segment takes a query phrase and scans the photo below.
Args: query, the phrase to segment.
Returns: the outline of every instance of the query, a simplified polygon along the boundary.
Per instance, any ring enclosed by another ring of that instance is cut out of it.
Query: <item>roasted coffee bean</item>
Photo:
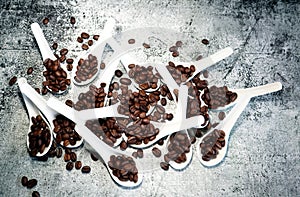
[[[37,180],[35,179],[31,179],[29,180],[28,180],[27,184],[27,188],[30,189],[36,186],[37,184]]]
[[[68,64],[67,66],[67,70],[70,71],[74,70],[73,69],[73,65],[72,64]]]
[[[38,88],[34,88],[37,93],[40,94],[40,89]]]
[[[142,149],[138,149],[137,151],[137,155],[139,158],[143,158],[144,154],[143,155],[143,150]]]
[[[83,33],[82,31],[81,36],[83,39],[88,39],[90,36],[88,33],[84,32]]]
[[[128,146],[126,142],[123,140],[120,145],[120,149],[124,151],[125,150],[126,150]]]
[[[72,162],[76,162],[77,158],[77,156],[75,152],[73,152],[70,154],[70,158]]]
[[[71,158],[70,154],[66,153],[65,153],[64,157],[64,161],[67,162],[71,160]]]
[[[74,60],[72,58],[68,58],[67,60],[66,58],[66,62],[69,64],[73,64]]]
[[[9,85],[11,86],[15,84],[17,82],[17,78],[18,77],[14,76],[9,80]]]
[[[90,155],[93,161],[98,161],[98,157],[91,153]]]
[[[120,83],[126,85],[130,85],[132,83],[130,79],[128,78],[121,78],[120,81]]]
[[[67,55],[68,51],[68,49],[64,48],[60,50],[60,55],[63,56]]]
[[[52,49],[56,50],[58,47],[58,45],[55,41],[52,46]]]
[[[206,39],[202,39],[201,43],[202,41],[202,44],[207,45],[209,44],[209,41]]]
[[[81,37],[77,37],[77,42],[79,43],[83,43],[83,39]]]
[[[161,162],[160,165],[161,168],[166,171],[169,169],[169,164],[166,162]]]
[[[27,70],[27,74],[30,75],[28,74],[32,74],[33,70],[33,67],[29,67]]]
[[[202,55],[198,55],[196,58],[196,61],[198,61],[204,58],[203,57]]]
[[[70,22],[73,26],[76,22],[76,21],[75,17],[71,17],[70,20]]]
[[[98,35],[94,35],[93,38],[96,42],[98,40],[100,36]]]
[[[168,101],[164,98],[161,98],[161,104],[162,106],[166,106],[167,102]]]
[[[42,23],[45,25],[47,25],[49,21],[49,17],[48,19],[47,17],[43,19]]]
[[[135,159],[136,158],[138,157],[137,152],[133,152],[132,155]]]
[[[218,114],[218,118],[221,120],[223,120],[224,119],[226,115],[225,112],[221,112]]]
[[[146,43],[143,43],[143,47],[147,49],[150,48],[150,45]]]
[[[88,40],[88,45],[91,46],[93,45],[93,40]]]
[[[89,48],[90,47],[86,44],[82,44],[82,49],[84,50],[88,50]]]
[[[169,51],[172,52],[177,52],[178,48],[177,46],[173,46],[169,48]]]
[[[175,45],[177,46],[175,47],[181,47],[183,45],[182,41],[177,41]]]
[[[128,44],[134,44],[135,43],[135,39],[129,39],[128,42]]]
[[[116,70],[115,73],[115,77],[116,75],[119,79],[123,74],[121,70]]]
[[[161,152],[158,148],[154,147],[152,150],[153,155],[156,157],[160,157],[161,156]]]
[[[130,69],[134,68],[135,66],[135,64],[129,64],[128,67]]]
[[[72,162],[67,162],[66,166],[66,170],[71,171],[73,168],[74,167],[74,163]]]
[[[173,57],[178,57],[179,56],[179,52],[178,51],[174,51],[172,54]]]
[[[82,173],[90,173],[91,169],[89,166],[83,166],[81,169]]]
[[[56,154],[57,158],[60,158],[62,155],[62,148],[57,148],[57,153]]]
[[[208,78],[209,76],[209,72],[206,70],[204,70],[203,73],[204,78]]]
[[[21,180],[21,182],[23,186],[27,186],[28,182],[28,178],[25,176],[23,176]]]
[[[103,69],[101,70],[105,69],[106,66],[104,62],[101,62],[100,67],[100,69]]]
[[[33,191],[32,193],[32,197],[40,197],[40,195],[38,191]]]
[[[42,95],[46,95],[48,91],[48,89],[44,86],[42,89]]]
[[[65,104],[70,107],[73,107],[73,101],[68,99],[68,100],[65,101]]]
[[[76,161],[75,164],[75,169],[77,169],[77,170],[81,169],[82,165],[82,162],[80,161]]]

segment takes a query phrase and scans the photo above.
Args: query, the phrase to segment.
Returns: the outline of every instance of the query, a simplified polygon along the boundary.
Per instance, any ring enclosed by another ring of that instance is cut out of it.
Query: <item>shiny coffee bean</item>
[[[82,173],[90,173],[91,169],[89,166],[83,166],[81,169]]]
[[[23,186],[27,186],[28,182],[28,178],[25,176],[23,176],[21,180],[21,182]]]
[[[33,191],[32,193],[32,197],[40,197],[40,195],[38,191]]]
[[[71,171],[73,168],[74,167],[74,163],[72,162],[67,162],[66,166],[66,170]]]
[[[161,152],[158,148],[154,147],[152,150],[153,155],[156,157],[160,157],[161,156]]]
[[[80,161],[76,161],[75,164],[75,169],[77,169],[77,170],[81,169],[82,165],[82,162]]]
[[[17,78],[18,77],[14,76],[9,80],[9,85],[11,86],[15,84],[17,82]]]
[[[27,73],[28,75],[32,74],[33,70],[33,67],[29,67],[27,70]]]
[[[36,186],[38,182],[36,179],[32,179],[28,180],[27,184],[27,188],[30,189]]]

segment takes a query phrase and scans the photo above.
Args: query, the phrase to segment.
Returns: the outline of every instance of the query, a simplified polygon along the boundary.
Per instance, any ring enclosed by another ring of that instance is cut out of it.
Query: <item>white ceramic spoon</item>
[[[108,167],[108,163],[111,155],[124,155],[128,157],[131,157],[116,149],[114,149],[106,144],[101,140],[86,127],[84,126],[84,122],[77,117],[77,115],[75,118],[75,113],[76,113],[74,109],[66,106],[66,105],[60,102],[56,103],[52,102],[49,100],[47,103],[47,105],[58,113],[59,113],[69,118],[73,121],[77,123],[78,132],[83,138],[101,157],[112,179],[119,185],[128,188],[133,188],[138,186],[142,183],[143,177],[144,176],[139,173],[139,177],[137,182],[136,183],[129,181],[124,182],[119,180],[117,177],[112,174],[112,170]],[[138,163],[133,157],[138,169],[140,165]]]
[[[47,120],[49,122],[51,131],[54,129],[53,120],[55,120],[58,113],[57,113],[47,106],[47,104],[43,97],[40,95],[27,83],[25,78],[21,78],[20,80],[19,78],[19,86],[22,93],[23,94],[36,106],[37,106]],[[79,147],[83,142],[83,140],[82,137],[80,141],[76,141],[76,144],[74,145],[69,145],[65,147],[69,148],[74,148]],[[77,131],[78,129],[75,125],[75,130]],[[56,135],[57,134],[53,133],[55,138]],[[70,116],[66,118],[72,119],[70,118]],[[63,142],[61,144],[63,147]]]
[[[31,128],[30,128],[33,123],[31,118],[36,116],[39,115],[41,116],[47,125],[48,129],[49,127],[50,135],[50,144],[46,147],[42,153],[38,152],[36,155],[36,157],[41,157],[45,155],[50,149],[53,141],[53,137],[52,132],[54,127],[52,123],[50,123],[46,120],[45,119],[43,115],[35,105],[23,94],[22,84],[27,83],[26,79],[24,78],[20,78],[19,80],[18,78],[18,83],[20,90],[22,94],[23,99],[28,112],[29,119],[30,125],[28,130],[28,134],[31,132]],[[29,145],[29,136],[27,135],[27,145],[28,150],[30,150]]]
[[[35,23],[31,24],[31,29],[37,42],[39,48],[42,55],[43,62],[47,59],[55,60],[57,59],[54,55],[43,33],[43,32],[38,23]],[[61,94],[67,91],[69,87],[68,85],[66,89],[67,90],[62,91],[60,90],[57,92],[52,91],[48,86],[45,87],[52,93],[57,94]],[[70,77],[68,73],[63,67],[62,64],[60,64],[62,69],[66,72],[67,76],[67,79],[71,78]],[[44,70],[46,70],[46,69],[44,66]]]

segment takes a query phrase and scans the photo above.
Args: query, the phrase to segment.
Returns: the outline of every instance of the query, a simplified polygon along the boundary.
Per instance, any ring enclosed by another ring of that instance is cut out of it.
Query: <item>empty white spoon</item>
[[[30,124],[28,131],[27,138],[27,147],[30,152],[31,150],[29,140],[29,135],[28,135],[31,131],[31,126],[33,125],[32,118],[32,117],[36,118],[39,114],[40,115],[46,124],[49,130],[50,136],[49,134],[50,140],[49,145],[45,147],[44,151],[42,152],[37,152],[37,154],[33,156],[40,157],[41,157],[45,155],[50,149],[53,141],[53,137],[52,132],[54,127],[53,124],[48,122],[49,121],[45,119],[44,116],[34,104],[24,95],[24,91],[22,87],[22,84],[27,83],[26,79],[24,78],[20,78],[19,80],[18,78],[18,83],[20,90],[22,94],[23,99],[25,103],[26,108],[27,108]]]

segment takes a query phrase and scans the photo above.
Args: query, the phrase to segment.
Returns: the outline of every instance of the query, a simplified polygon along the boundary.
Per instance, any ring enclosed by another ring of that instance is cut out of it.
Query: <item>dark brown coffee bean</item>
[[[161,168],[166,171],[169,169],[169,164],[166,162],[161,162],[160,165]]]
[[[153,155],[156,157],[160,157],[161,156],[161,152],[158,148],[154,147],[152,150]]]
[[[206,70],[204,70],[203,73],[204,78],[208,78],[209,76],[209,72]]]
[[[91,169],[89,166],[83,166],[81,170],[83,174],[84,173],[90,173]]]
[[[116,70],[115,73],[115,77],[116,75],[119,79],[123,74],[121,70]]]
[[[83,39],[81,37],[77,37],[77,42],[79,43],[83,43]]]
[[[83,33],[82,31],[81,36],[83,39],[88,39],[90,36],[88,33],[84,32]]]
[[[182,41],[177,41],[175,45],[177,46],[175,47],[181,47],[183,45]]]
[[[88,50],[89,48],[90,47],[86,44],[82,44],[82,49],[84,50]]]
[[[100,69],[103,69],[101,70],[105,69],[106,66],[104,62],[101,62],[100,67]]]
[[[221,120],[223,120],[224,119],[226,115],[225,112],[221,112],[218,114],[218,118]]]
[[[70,155],[71,161],[75,162],[77,160],[77,156],[75,152],[72,152]]]
[[[42,95],[46,95],[48,91],[48,89],[44,86],[42,89]]]
[[[196,59],[196,61],[198,61],[204,58],[203,57],[202,55],[198,55]]]
[[[142,149],[138,149],[137,151],[137,155],[139,158],[143,158],[143,150]]]
[[[27,188],[30,189],[36,186],[37,184],[37,180],[35,179],[31,179],[29,180],[28,180],[27,184]]]
[[[37,93],[40,94],[40,89],[38,88],[34,88]]]
[[[60,50],[60,54],[61,56],[65,56],[68,52],[68,49],[64,48]]]
[[[206,39],[202,39],[201,43],[202,41],[202,44],[207,45],[209,44],[209,41]]]
[[[135,43],[135,39],[129,39],[128,42],[128,44],[134,44]]]
[[[173,46],[169,48],[169,51],[171,52],[175,52],[179,49],[175,46]]]
[[[21,180],[21,182],[23,186],[27,186],[28,182],[28,178],[25,176],[23,176]]]
[[[100,36],[98,35],[94,35],[93,38],[96,42],[98,40]]]
[[[58,47],[58,45],[55,41],[52,46],[52,49],[56,50]]]
[[[135,64],[129,64],[128,67],[130,69],[135,68]]]
[[[71,158],[70,154],[66,153],[65,153],[64,157],[64,161],[67,162],[71,160]]]
[[[17,78],[18,77],[14,76],[9,80],[9,85],[11,86],[15,84],[17,80]]]
[[[42,23],[45,25],[47,25],[49,21],[49,17],[48,19],[47,17],[43,19]]]
[[[68,64],[67,66],[67,70],[70,71],[74,70],[73,69],[73,65],[72,64]]]
[[[88,45],[91,46],[93,45],[93,40],[88,40]]]
[[[130,85],[132,83],[130,79],[128,78],[121,78],[120,81],[121,84],[126,85]]]
[[[66,166],[66,170],[71,171],[73,168],[74,167],[74,163],[72,162],[67,162]]]
[[[65,101],[65,104],[70,107],[73,107],[73,101],[68,99],[68,100]]]
[[[33,191],[32,193],[32,197],[40,197],[40,195],[38,191]]]
[[[93,161],[98,161],[98,157],[91,153],[91,155],[90,155]]]
[[[179,56],[179,52],[178,51],[174,51],[172,54],[173,57],[178,57]]]
[[[69,64],[73,64],[74,60],[72,58],[68,58],[67,60],[66,58],[66,62]]]
[[[57,158],[60,158],[61,157],[63,152],[62,153],[62,148],[57,148],[57,153],[56,154]]]
[[[27,70],[27,74],[30,75],[28,74],[32,74],[33,70],[33,67],[29,67]]]
[[[161,98],[161,104],[162,106],[166,106],[167,102],[168,101],[164,98]]]
[[[147,49],[150,48],[150,45],[146,43],[143,43],[143,47]]]
[[[76,161],[75,164],[75,169],[77,169],[77,170],[81,169],[82,165],[82,162],[80,161]]]
[[[126,150],[128,146],[126,142],[123,140],[120,145],[120,149],[124,151],[125,150]]]
[[[73,26],[76,22],[76,21],[75,17],[72,16],[70,19],[70,22]]]

